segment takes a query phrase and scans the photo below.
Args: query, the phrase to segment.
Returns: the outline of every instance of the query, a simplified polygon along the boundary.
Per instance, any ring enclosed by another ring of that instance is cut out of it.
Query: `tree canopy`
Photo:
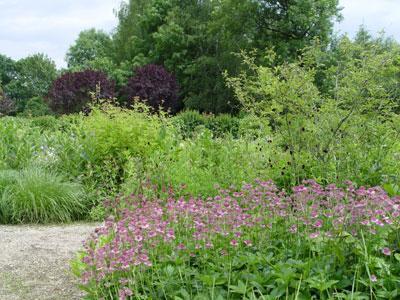
[[[71,45],[66,55],[66,61],[69,69],[73,69],[80,70],[90,68],[97,64],[102,60],[108,57],[110,53],[112,45],[112,41],[109,35],[103,31],[92,28],[92,29],[82,31],[77,39],[73,45]]]
[[[127,3],[123,3],[118,12],[119,23],[113,36],[114,44],[114,61],[118,64],[127,63],[134,66],[150,63],[162,64],[176,75],[182,88],[182,95],[187,107],[212,112],[228,112],[237,110],[237,103],[231,93],[226,87],[221,73],[226,69],[231,73],[237,73],[239,62],[234,54],[242,50],[257,49],[261,50],[273,46],[284,60],[297,57],[299,50],[310,44],[317,36],[323,44],[328,44],[335,19],[340,18],[340,11],[337,0],[323,0],[319,1],[309,0],[296,1],[292,0],[270,0],[266,1],[238,0],[197,1],[193,0],[131,0]]]
[[[19,60],[15,63],[15,75],[8,84],[4,87],[6,94],[16,102],[18,111],[20,112],[24,110],[25,105],[28,100],[34,97],[42,97],[46,95],[53,81],[57,75],[56,65],[46,54],[35,54]]]

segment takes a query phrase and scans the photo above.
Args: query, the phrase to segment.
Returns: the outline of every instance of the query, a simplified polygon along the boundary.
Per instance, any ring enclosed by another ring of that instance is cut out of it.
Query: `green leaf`
[[[231,291],[231,292],[244,295],[247,293],[247,286],[243,281],[239,280],[238,285],[230,285],[229,287]]]

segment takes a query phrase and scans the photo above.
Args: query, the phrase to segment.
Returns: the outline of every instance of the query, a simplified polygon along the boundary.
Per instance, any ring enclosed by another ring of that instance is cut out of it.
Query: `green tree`
[[[104,72],[116,82],[117,87],[123,86],[128,78],[132,75],[132,66],[125,62],[117,63],[115,60],[115,56],[114,51],[118,49],[113,47],[114,45],[110,35],[100,30],[91,29],[82,31],[76,41],[69,49],[66,55],[66,60],[69,70],[74,72],[79,71],[83,71],[88,69],[100,71]]]
[[[15,74],[15,62],[10,58],[4,55],[0,54],[0,81],[3,85],[4,86],[6,85],[14,78]]]
[[[222,74],[225,69],[232,74],[239,73],[239,60],[234,54],[241,50],[258,49],[274,46],[284,60],[298,56],[298,50],[311,43],[312,39],[318,36],[323,43],[328,44],[334,19],[340,16],[337,0],[303,0],[299,1],[289,0],[270,0],[266,1],[240,0],[207,0],[203,1],[189,0],[131,0],[122,5],[118,13],[119,23],[114,35],[114,60],[117,65],[123,63],[133,66],[138,66],[148,63],[162,64],[176,75],[182,87],[182,93],[186,106],[204,111],[221,112],[226,111],[231,112],[238,109],[238,103],[225,85]]]
[[[324,96],[332,98],[338,98],[337,91],[341,85],[348,84],[343,80],[343,76],[354,69],[358,70],[365,67],[365,63],[369,61],[374,57],[380,57],[384,56],[388,59],[382,62],[380,68],[373,78],[368,80],[369,84],[379,85],[384,92],[389,96],[393,103],[392,109],[399,112],[400,104],[400,46],[394,39],[387,38],[383,32],[374,38],[364,27],[360,27],[353,41],[345,35],[338,37],[332,40],[330,47],[321,51],[320,46],[315,45],[314,52],[314,56],[310,57],[314,62],[318,63],[317,69],[316,83],[319,89]]]
[[[105,65],[104,59],[108,58],[111,48],[112,43],[111,39],[109,35],[103,31],[94,29],[91,29],[82,31],[79,35],[75,42],[69,49],[66,55],[66,61],[68,65],[68,68],[72,69],[75,71],[79,71],[93,67],[93,65],[99,65],[97,66]]]
[[[57,75],[56,65],[49,57],[43,54],[35,54],[16,61],[16,71],[15,76],[5,87],[5,93],[16,102],[18,113],[23,111],[28,100],[34,97],[42,97],[46,95],[53,81]]]

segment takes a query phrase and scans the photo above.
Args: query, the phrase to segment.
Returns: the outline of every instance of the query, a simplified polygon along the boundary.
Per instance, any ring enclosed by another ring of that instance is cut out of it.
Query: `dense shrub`
[[[267,141],[271,142],[273,133],[272,132],[271,127],[268,120],[262,118],[258,118],[258,117],[252,114],[246,114],[239,119],[239,124],[238,135],[243,138],[247,138],[255,140],[266,138],[269,139]]]
[[[33,97],[27,101],[23,112],[19,115],[30,117],[35,117],[44,116],[50,114],[50,110],[48,105],[42,97]]]
[[[159,195],[164,187],[172,186],[175,190],[186,183],[185,193],[208,195],[215,193],[213,186],[216,182],[225,188],[232,184],[239,185],[254,178],[271,178],[281,187],[289,187],[293,176],[292,168],[296,167],[301,178],[313,178],[320,182],[340,182],[349,179],[360,185],[374,185],[397,186],[400,178],[400,145],[397,133],[390,122],[382,123],[361,118],[357,121],[359,125],[347,130],[347,134],[339,139],[335,145],[335,159],[324,163],[314,158],[314,149],[303,142],[301,151],[296,154],[299,164],[293,167],[290,150],[286,147],[280,135],[271,130],[266,119],[248,115],[239,119],[239,132],[237,137],[225,133],[219,137],[204,125],[198,126],[188,137],[182,129],[179,115],[173,118],[163,118],[142,111],[138,108],[133,110],[96,108],[89,116],[70,115],[57,118],[50,116],[28,119],[7,117],[0,120],[0,169],[23,169],[34,163],[56,171],[72,181],[79,179],[87,190],[101,194],[95,202],[121,191],[143,191],[143,182],[148,180],[157,187],[154,194]],[[324,141],[325,127],[314,129],[319,142]],[[322,124],[330,124],[332,114],[324,116],[325,120]],[[301,137],[310,133],[299,131],[299,141],[304,142]]]
[[[207,128],[213,132],[214,136],[218,137],[222,137],[227,134],[231,134],[232,136],[237,137],[238,136],[239,126],[239,119],[228,114],[222,114],[215,116],[211,116],[206,119],[206,128]]]
[[[225,135],[230,134],[235,137],[237,137],[239,132],[239,126],[240,122],[239,118],[226,114],[217,115],[217,116],[210,114],[200,114],[199,112],[190,110],[186,110],[176,116],[174,120],[176,125],[180,127],[181,133],[184,137],[193,137],[195,133],[197,127],[202,126],[208,129],[213,133],[214,137],[222,137]]]
[[[37,167],[33,167],[20,171],[0,171],[0,223],[37,223],[68,222],[82,218],[87,208],[85,201],[85,194],[82,187],[78,184],[66,182],[58,175]]]
[[[59,129],[61,121],[60,123],[60,121],[56,119],[56,117],[49,115],[45,115],[43,116],[33,117],[31,120],[31,126],[40,128],[41,131],[53,131],[53,132],[58,129]]]
[[[119,192],[119,185],[123,183],[128,172],[126,164],[129,160],[134,162],[134,167],[128,171],[133,172],[138,175],[144,172],[145,163],[152,153],[161,147],[164,129],[163,123],[160,117],[150,114],[147,107],[142,104],[137,104],[130,110],[113,107],[104,107],[101,109],[93,109],[90,115],[82,120],[80,124],[79,138],[85,158],[85,173],[90,174],[91,178],[103,194]]]
[[[362,50],[359,54],[360,60],[352,60],[344,55],[340,58],[347,67],[338,67],[332,77],[336,82],[332,97],[321,94],[316,85],[317,74],[315,65],[322,51],[317,44],[313,49],[306,49],[298,61],[276,65],[276,54],[271,50],[266,57],[270,62],[263,64],[256,63],[256,58],[243,54],[244,63],[252,72],[243,71],[239,76],[227,78],[227,82],[246,111],[266,120],[270,124],[281,151],[290,154],[290,160],[282,173],[282,177],[278,182],[288,186],[300,183],[303,179],[312,177],[326,183],[351,179],[372,185],[379,185],[386,176],[398,176],[399,172],[392,169],[389,174],[381,168],[388,156],[395,157],[381,147],[397,140],[400,132],[397,127],[398,117],[394,112],[395,102],[391,95],[381,87],[385,79],[386,69],[391,67],[395,58],[390,52],[375,53],[373,49]],[[350,43],[341,43],[340,48],[343,53],[352,52],[355,46]]]
[[[106,75],[103,72],[90,70],[78,72],[67,72],[55,80],[48,94],[50,108],[56,113],[65,114],[73,113],[82,111],[89,103],[93,99],[112,99],[114,96],[114,83],[108,79]]]
[[[184,137],[191,137],[193,134],[196,128],[199,126],[205,125],[205,117],[197,111],[193,110],[185,110],[177,115],[174,119],[176,125],[180,128],[181,132]]]
[[[0,119],[0,169],[18,169],[28,165],[32,158],[34,152],[38,149],[42,139],[39,132],[32,128],[29,128],[28,121],[21,118],[8,117]]]
[[[124,185],[124,191],[128,193],[144,190],[151,194],[160,195],[170,188],[178,191],[182,185],[186,186],[182,193],[207,196],[215,194],[214,184],[218,184],[223,187],[228,187],[232,185],[239,185],[251,178],[258,178],[262,177],[275,178],[280,175],[280,170],[276,167],[271,168],[268,161],[272,158],[277,159],[273,152],[276,146],[260,140],[256,141],[243,139],[236,139],[229,136],[222,138],[214,138],[211,130],[199,128],[196,134],[190,139],[184,139],[177,136],[149,155],[144,173],[145,177],[151,184],[150,186],[141,186],[136,173],[129,171],[131,164],[126,165],[127,174],[130,174]]]
[[[179,95],[179,89],[178,84],[174,76],[163,67],[158,65],[150,64],[136,70],[134,77],[130,78],[127,84],[122,90],[122,97],[130,106],[137,96],[139,100],[144,101],[156,111],[162,108],[166,111],[176,112],[180,108]]]
[[[85,243],[85,250],[74,263],[74,271],[81,279],[82,288],[88,293],[88,298],[121,299],[149,298],[154,299],[345,299],[355,295],[360,299],[396,299],[399,295],[400,261],[399,234],[400,198],[389,198],[381,188],[357,188],[349,181],[343,189],[332,184],[324,188],[310,179],[302,185],[294,187],[291,195],[279,189],[270,181],[258,181],[254,184],[245,184],[240,191],[235,189],[221,190],[214,198],[176,197],[171,193],[167,202],[133,195],[108,201],[106,205],[111,215],[106,221]]]

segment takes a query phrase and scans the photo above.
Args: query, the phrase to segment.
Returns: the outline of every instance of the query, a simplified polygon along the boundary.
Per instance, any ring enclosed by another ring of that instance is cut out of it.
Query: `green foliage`
[[[33,153],[36,149],[33,145],[39,144],[42,139],[39,132],[28,129],[28,120],[9,118],[11,117],[1,118],[0,135],[0,169],[18,169],[27,165],[32,158]]]
[[[23,112],[21,115],[29,117],[36,117],[45,116],[50,114],[50,110],[45,100],[41,97],[33,97],[27,101]]]
[[[4,55],[0,54],[0,84],[3,84],[3,86],[7,85],[15,76],[16,70],[16,66],[15,61],[14,61],[10,58]]]
[[[319,37],[324,43],[328,42],[334,18],[339,16],[338,0],[310,1],[238,1],[234,0],[202,1],[154,0],[149,1],[132,0],[122,4],[118,12],[119,24],[113,37],[114,43],[114,57],[116,64],[127,63],[134,66],[151,63],[162,64],[177,76],[187,108],[210,112],[238,112],[238,103],[226,87],[222,75],[223,70],[227,70],[232,74],[237,74],[239,67],[239,60],[232,54],[243,49],[263,49],[269,46],[277,46],[283,58],[295,58],[297,51],[310,43],[314,37]]]
[[[400,104],[400,95],[398,91],[398,81],[400,74],[399,68],[400,56],[400,47],[398,43],[393,40],[387,38],[382,34],[375,38],[371,37],[365,29],[361,28],[353,42],[347,36],[343,36],[333,41],[331,47],[326,51],[322,51],[315,49],[314,54],[310,59],[314,59],[317,64],[316,68],[317,70],[316,83],[323,94],[331,98],[337,98],[343,96],[338,94],[338,90],[349,92],[349,85],[356,86],[356,84],[366,85],[361,80],[367,80],[368,84],[368,94],[375,90],[375,94],[380,93],[373,97],[385,97],[390,99],[390,108],[398,112]],[[355,69],[360,77],[357,79],[355,74],[351,74]],[[350,93],[348,95],[349,101],[352,101]],[[362,76],[360,73],[361,69],[365,72]],[[386,103],[380,105],[384,107]],[[354,82],[359,79],[358,83]],[[367,72],[371,72],[369,76]]]
[[[35,117],[31,119],[31,126],[40,128],[41,131],[53,131],[59,129],[60,126],[59,125],[60,122],[53,116],[49,115],[45,115],[41,116]]]
[[[106,107],[102,109],[98,109],[94,108],[89,117],[82,120],[80,131],[82,147],[87,165],[85,170],[96,183],[97,188],[106,193],[115,193],[119,192],[118,187],[123,182],[126,175],[125,166],[129,158],[136,161],[135,168],[138,172],[143,172],[143,167],[147,159],[154,151],[160,147],[162,140],[162,133],[163,129],[162,120],[155,116],[151,115],[147,107],[143,105],[137,104],[133,110],[128,110],[112,107]]]
[[[393,113],[396,104],[391,96],[382,86],[385,76],[386,67],[390,66],[394,58],[390,52],[377,53],[366,50],[359,53],[360,59],[350,59],[345,68],[336,68],[333,74],[336,84],[332,98],[321,94],[315,84],[317,73],[315,63],[319,54],[318,47],[312,47],[304,53],[301,59],[297,62],[274,65],[275,57],[273,51],[267,54],[270,66],[256,65],[255,59],[245,54],[244,61],[250,71],[241,73],[238,77],[227,78],[228,83],[246,110],[268,120],[276,133],[275,135],[282,150],[290,154],[289,172],[286,184],[296,184],[305,178],[312,177],[324,182],[349,179],[362,178],[363,183],[374,185],[380,183],[386,175],[398,178],[399,172],[393,169],[384,167],[389,156],[393,158],[393,154],[383,149],[398,138],[399,132],[395,125],[399,118]],[[344,53],[354,49],[352,43],[346,43],[342,45]],[[349,59],[343,55],[342,60]]]
[[[174,119],[174,123],[180,128],[181,134],[185,137],[192,137],[198,127],[204,127],[208,129],[212,132],[214,137],[222,137],[225,135],[231,134],[232,136],[237,137],[238,135],[240,119],[227,114],[216,115],[218,116],[201,114],[198,111],[187,110],[177,115]]]
[[[0,223],[37,223],[68,222],[81,218],[84,214],[86,209],[85,196],[82,187],[78,184],[65,182],[58,174],[35,167],[18,171],[0,171]]]
[[[252,140],[261,140],[262,138],[267,139],[267,143],[272,143],[272,138],[271,140],[272,135],[271,128],[268,120],[259,118],[253,114],[247,114],[239,119],[239,127],[238,136]]]
[[[127,165],[127,172],[129,176],[124,185],[124,191],[128,193],[145,190],[151,194],[155,191],[155,195],[164,194],[169,187],[178,192],[184,187],[181,193],[189,193],[195,195],[211,195],[215,193],[215,184],[225,187],[232,185],[240,186],[248,178],[268,178],[272,176],[271,170],[267,165],[272,153],[269,145],[261,140],[254,141],[243,139],[234,139],[228,136],[222,139],[214,139],[211,130],[198,128],[197,133],[190,139],[182,139],[178,136],[165,141],[164,147],[156,151],[148,157],[144,174],[139,175],[131,169],[136,165],[134,161]],[[150,182],[150,186],[143,185],[142,176],[146,179],[145,183]]]
[[[6,94],[16,101],[18,112],[22,112],[25,108],[27,101],[32,98],[37,97],[44,97],[47,93],[53,81],[57,77],[56,65],[50,58],[43,54],[36,54],[17,61],[15,67],[16,71],[15,75],[5,88]]]
[[[201,114],[197,111],[191,110],[187,110],[178,114],[174,119],[174,120],[176,124],[181,130],[182,135],[186,137],[191,136],[195,129],[199,126],[205,125],[205,116]]]
[[[82,31],[72,46],[71,45],[66,55],[66,60],[69,70],[74,72],[89,69],[103,71],[114,79],[120,71],[115,71],[116,67],[113,62],[111,57],[112,53],[112,41],[110,36],[103,31],[92,28],[92,29]]]

